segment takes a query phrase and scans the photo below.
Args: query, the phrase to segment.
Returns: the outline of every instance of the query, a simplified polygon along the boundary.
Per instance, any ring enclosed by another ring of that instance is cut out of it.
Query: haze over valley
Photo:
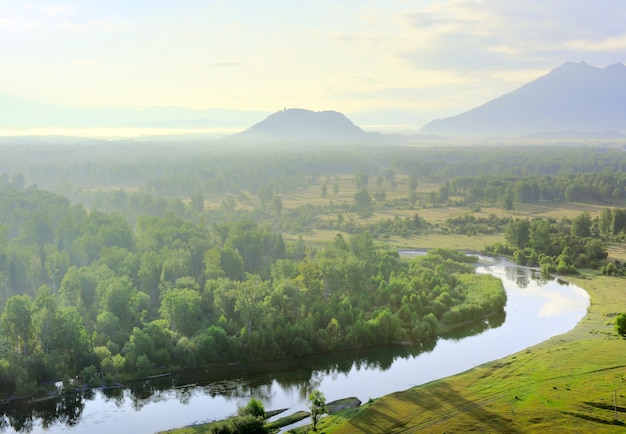
[[[626,12],[623,1],[543,0],[438,0],[254,2],[191,0],[177,2],[36,0],[0,4],[0,433],[270,433],[543,432],[611,432],[626,424],[622,371],[626,329]]]
[[[366,132],[341,113],[330,110],[317,112],[298,108],[286,108],[268,116],[265,112],[217,109],[197,110],[179,107],[158,107],[140,110],[101,109],[95,110],[70,109],[28,102],[0,95],[0,109],[7,114],[0,120],[0,132],[22,136],[38,131],[40,135],[53,130],[61,135],[107,134],[123,138],[128,134],[148,138],[184,138],[207,139],[226,138],[226,143],[240,143],[265,145],[284,144],[288,142],[338,144],[368,144],[409,143],[420,140],[510,138],[549,139],[620,139],[626,137],[626,65],[618,63],[601,68],[584,63],[567,62],[548,73],[506,94],[463,113],[442,119],[433,120],[425,124],[384,125],[391,119],[382,113],[369,115],[368,119],[376,125]],[[388,134],[376,131],[377,126]],[[413,130],[413,134],[406,134],[406,130]]]

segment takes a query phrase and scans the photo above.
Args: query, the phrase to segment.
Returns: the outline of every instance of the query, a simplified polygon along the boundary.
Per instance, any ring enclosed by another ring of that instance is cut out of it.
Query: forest
[[[503,311],[507,299],[499,280],[473,273],[473,257],[439,248],[411,260],[401,258],[392,246],[382,244],[391,236],[409,238],[422,234],[503,234],[503,242],[484,247],[487,253],[511,255],[520,264],[542,267],[545,272],[576,273],[576,267],[602,267],[605,274],[620,274],[621,264],[607,263],[607,242],[623,240],[626,218],[619,206],[626,198],[625,153],[611,148],[490,148],[441,148],[373,147],[338,150],[329,149],[228,150],[188,147],[173,155],[165,145],[117,144],[72,149],[70,145],[38,146],[41,159],[32,158],[33,148],[2,145],[2,157],[10,156],[15,169],[0,177],[0,317],[0,398],[34,395],[58,382],[98,385],[182,369],[251,360],[293,358],[345,348],[407,342],[419,345],[463,324]],[[530,202],[583,202],[607,206],[598,217],[585,212],[572,219],[516,218],[504,214],[479,216],[480,208],[498,206],[504,213]],[[444,206],[468,211],[434,224],[419,214]],[[302,236],[321,229],[335,234],[330,238],[304,242]]]

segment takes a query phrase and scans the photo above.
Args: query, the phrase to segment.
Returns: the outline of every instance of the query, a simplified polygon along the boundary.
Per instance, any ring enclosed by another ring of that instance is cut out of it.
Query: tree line
[[[527,219],[510,219],[505,230],[505,236],[506,244],[498,244],[486,247],[486,252],[494,254],[505,254],[512,255],[518,264],[540,267],[544,273],[572,274],[577,272],[577,268],[584,267],[599,268],[601,263],[608,257],[606,242],[617,238],[621,239],[624,234],[622,228],[615,224],[615,218],[619,219],[623,210],[617,210],[605,209],[600,217],[593,218],[586,212],[581,213],[572,220],[566,219],[561,220],[536,218],[531,220]]]

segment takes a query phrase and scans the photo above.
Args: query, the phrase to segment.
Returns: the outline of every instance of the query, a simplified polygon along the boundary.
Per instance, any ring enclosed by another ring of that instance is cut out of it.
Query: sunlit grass
[[[422,432],[619,432],[626,419],[626,342],[613,332],[613,319],[618,312],[626,311],[626,287],[625,280],[588,274],[586,278],[571,279],[590,293],[591,303],[587,316],[571,331],[508,357],[482,365],[464,373],[380,398],[364,406],[357,412],[325,418],[319,425],[320,433],[401,432],[405,433]]]

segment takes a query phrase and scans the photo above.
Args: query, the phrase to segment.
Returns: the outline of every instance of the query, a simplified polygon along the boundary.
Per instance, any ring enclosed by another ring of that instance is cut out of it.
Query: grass
[[[505,358],[482,365],[464,373],[374,400],[360,407],[325,418],[318,424],[319,432],[330,433],[361,433],[374,432],[397,433],[432,432],[520,432],[614,432],[623,430],[626,418],[626,342],[613,332],[613,317],[626,309],[626,282],[622,279],[600,276],[590,271],[583,277],[571,280],[589,292],[592,301],[587,315],[573,330]]]
[[[160,432],[159,434],[201,434],[208,433],[215,426],[220,425],[225,421],[217,421],[180,428],[176,428]],[[266,426],[269,432],[276,432],[282,427],[290,425],[311,416],[310,413],[303,411],[299,411],[290,415],[283,417],[271,422],[267,422]],[[267,419],[285,411],[284,409],[273,412],[267,412]]]
[[[335,194],[332,189],[335,182],[334,176],[327,180],[323,177],[316,182],[292,192],[278,195],[281,199],[284,210],[296,208],[308,204],[320,206],[334,204],[353,203],[354,195],[357,191],[352,174],[339,175],[339,191]],[[344,213],[346,221],[351,217],[358,221],[377,221],[382,218],[405,217],[411,217],[417,214],[434,224],[443,223],[448,217],[471,213],[470,207],[464,206],[453,207],[443,206],[432,207],[428,200],[428,196],[433,191],[437,192],[442,184],[425,183],[419,184],[416,192],[419,199],[414,209],[399,209],[390,205],[374,204],[373,215],[366,219],[361,219],[354,213]],[[525,204],[516,203],[514,211],[506,211],[498,207],[483,207],[480,212],[473,213],[478,217],[487,217],[491,215],[521,217],[519,218],[549,217],[557,219],[572,218],[583,212],[589,212],[592,217],[598,216],[606,206],[574,203],[560,203]],[[386,181],[379,189],[375,183],[376,177],[371,175],[367,189],[370,194],[380,190],[385,191],[386,201],[390,203],[397,199],[407,198],[408,194],[408,181],[406,176],[396,175],[397,188],[392,189]],[[238,200],[243,196],[237,197],[237,208],[251,209],[255,206],[260,206],[260,199],[251,193],[246,193],[247,201]],[[211,208],[219,207],[226,196],[232,196],[231,194],[217,197],[205,199],[205,208]],[[327,185],[327,196],[322,198],[320,190],[323,184]],[[451,200],[460,199],[460,197],[452,197]],[[337,217],[333,215],[328,217]]]
[[[295,413],[272,422],[267,423],[267,427],[270,431],[277,430],[285,426],[287,426],[300,421],[308,417],[310,417],[310,413],[305,411],[299,411]]]

